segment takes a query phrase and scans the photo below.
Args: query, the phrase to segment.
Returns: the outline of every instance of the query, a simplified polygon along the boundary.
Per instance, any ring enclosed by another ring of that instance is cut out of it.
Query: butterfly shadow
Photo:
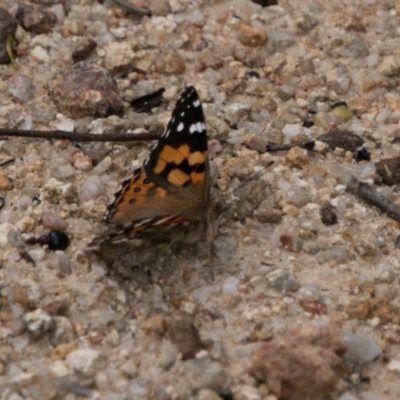
[[[157,276],[167,280],[180,274],[185,275],[185,269],[194,264],[194,269],[199,272],[205,280],[213,279],[213,272],[210,266],[212,262],[208,256],[208,246],[205,240],[201,240],[204,235],[205,227],[200,224],[193,226],[195,224],[183,224],[169,229],[160,229],[156,232],[147,231],[129,240],[124,240],[120,242],[104,242],[96,247],[91,246],[87,249],[96,257],[104,262],[108,268],[109,274],[115,277],[120,281],[134,281],[140,284],[141,288],[147,287],[153,283],[153,277]]]

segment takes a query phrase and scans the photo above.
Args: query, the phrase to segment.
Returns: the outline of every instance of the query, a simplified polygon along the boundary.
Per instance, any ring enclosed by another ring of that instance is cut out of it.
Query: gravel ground
[[[10,64],[0,65],[0,128],[53,129],[93,133],[160,132],[168,121],[175,101],[184,85],[195,84],[203,103],[209,132],[213,198],[219,211],[214,258],[208,263],[205,242],[175,243],[149,240],[124,243],[93,254],[86,246],[105,229],[101,219],[121,180],[147,156],[150,143],[75,143],[70,141],[14,138],[0,141],[0,190],[3,205],[0,212],[0,399],[144,399],[249,400],[300,399],[381,400],[400,398],[400,366],[399,223],[345,191],[350,176],[375,184],[379,192],[398,205],[400,96],[398,88],[400,73],[400,1],[381,0],[282,1],[267,8],[249,1],[142,0],[134,3],[152,9],[152,17],[136,15],[108,0],[36,0],[19,8],[14,0],[0,0],[0,6],[19,18],[8,25],[19,43],[15,47],[18,71]],[[42,237],[52,230],[65,231],[72,241],[66,250],[49,250],[50,245],[24,243],[27,239]],[[146,112],[133,111],[130,101],[165,86],[163,103]],[[266,143],[299,143],[319,137],[326,132],[330,139],[317,141],[313,151],[298,147],[274,153],[266,151]],[[361,144],[371,158],[356,162],[352,151]],[[4,53],[5,23],[0,20],[0,57]],[[348,106],[332,107],[338,101],[346,101]],[[210,278],[210,263],[216,279]]]

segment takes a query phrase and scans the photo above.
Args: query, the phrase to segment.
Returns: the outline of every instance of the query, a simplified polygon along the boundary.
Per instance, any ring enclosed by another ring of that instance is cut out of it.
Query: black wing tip
[[[185,88],[181,93],[179,98],[181,99],[192,96],[192,95],[196,97],[197,98],[199,97],[198,93],[194,85],[189,85],[185,87]]]

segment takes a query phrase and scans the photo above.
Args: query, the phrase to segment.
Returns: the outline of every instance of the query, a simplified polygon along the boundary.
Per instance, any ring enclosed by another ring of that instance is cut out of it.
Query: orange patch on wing
[[[190,156],[190,149],[189,145],[185,144],[183,145],[182,145],[177,149],[180,154],[186,159]]]
[[[192,172],[190,175],[190,177],[191,181],[195,184],[203,183],[205,178],[205,176],[204,172],[199,173],[197,172]]]
[[[145,205],[147,200],[149,197],[162,200],[166,197],[167,193],[163,188],[157,187],[153,182],[146,180],[147,179],[143,169],[141,169],[139,173],[134,174],[129,180],[127,180],[121,189],[120,194],[114,201],[114,209],[111,220],[121,222],[125,222],[131,212],[136,210]],[[139,191],[135,191],[134,188],[139,188]]]
[[[160,199],[164,199],[166,197],[167,193],[167,191],[160,187],[159,187],[157,188],[156,189],[156,195],[157,195],[156,197]]]
[[[184,159],[187,159],[190,153],[190,149],[188,145],[184,144],[179,147],[180,148],[175,148],[169,145],[165,145],[161,151],[159,157],[160,158],[167,163],[173,163],[177,165],[181,163]]]
[[[167,164],[164,160],[159,158],[157,161],[157,163],[154,168],[153,172],[156,174],[160,174],[165,168],[165,167]]]
[[[188,158],[188,164],[191,166],[198,164],[203,164],[205,161],[205,154],[201,152],[197,151],[195,152],[190,154]]]
[[[176,168],[170,172],[167,178],[168,182],[176,186],[182,186],[190,180],[190,179],[189,175],[182,171]]]

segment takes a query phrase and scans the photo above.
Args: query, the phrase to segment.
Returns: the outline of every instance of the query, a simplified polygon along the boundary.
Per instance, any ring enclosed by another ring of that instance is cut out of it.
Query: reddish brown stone
[[[181,319],[174,322],[168,326],[168,329],[171,341],[178,346],[179,350],[182,355],[182,359],[188,359],[192,358],[204,347],[197,329],[189,320],[185,319]]]
[[[61,112],[73,118],[81,118],[85,116],[97,116],[104,117],[113,114],[120,114],[122,111],[122,101],[119,95],[118,88],[115,81],[108,71],[95,64],[83,61],[76,64],[62,72],[57,78],[51,86],[51,91],[53,99],[58,106]]]
[[[337,372],[342,363],[340,356],[345,353],[346,347],[337,329],[330,327],[318,327],[310,325],[292,329],[284,336],[263,344],[253,356],[250,374],[260,381],[266,382],[271,391],[281,399],[300,400],[308,398],[321,398],[332,393],[338,380]]]

